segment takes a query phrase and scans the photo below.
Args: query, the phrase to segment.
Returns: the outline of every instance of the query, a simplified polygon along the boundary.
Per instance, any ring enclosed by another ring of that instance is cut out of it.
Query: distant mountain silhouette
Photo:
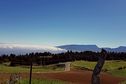
[[[16,55],[29,53],[34,52],[45,52],[58,53],[65,52],[69,50],[70,51],[79,51],[77,52],[84,51],[92,51],[96,52],[101,50],[101,48],[100,48],[95,45],[70,45],[56,46],[57,47],[51,46],[47,46],[43,45],[45,46],[35,45],[29,45],[15,44],[8,44],[0,43],[0,55],[5,54],[16,54]],[[106,50],[112,52],[126,52],[126,46],[121,46],[117,48],[103,48]]]
[[[103,48],[106,49],[107,51],[116,52],[126,52],[126,46],[121,46],[117,48]]]
[[[65,49],[71,51],[80,51],[78,52],[83,51],[100,51],[100,47],[99,49],[96,45],[65,45],[61,46],[57,46],[58,48]]]
[[[96,52],[101,50],[101,48],[100,48],[96,45],[65,45],[61,46],[57,46],[58,48],[65,49],[71,51],[80,51],[78,52],[83,51],[92,51]],[[112,52],[126,52],[126,46],[121,46],[117,48],[103,48],[106,50]]]

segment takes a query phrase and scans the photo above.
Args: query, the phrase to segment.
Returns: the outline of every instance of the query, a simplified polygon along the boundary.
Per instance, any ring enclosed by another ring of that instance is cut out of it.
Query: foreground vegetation
[[[121,84],[126,84],[126,81],[122,81],[124,82],[118,83]]]
[[[68,84],[68,83],[63,81],[57,80],[40,80],[34,79],[33,81],[32,79],[32,84]],[[29,84],[29,80],[23,80],[19,82],[21,83],[19,84]]]
[[[106,72],[115,76],[117,76],[126,77],[126,61],[112,60],[114,61],[106,61],[103,67],[102,71],[105,72]],[[13,67],[9,66],[6,64],[0,64],[0,72],[3,73],[20,73],[29,72],[29,66],[17,66]],[[75,69],[79,69],[83,70],[87,69],[88,70],[93,70],[96,64],[96,62],[82,61],[74,61],[76,62],[72,62],[71,67],[71,68]],[[33,73],[36,72],[43,72],[62,71],[64,70],[64,67],[59,67],[55,65],[50,65],[46,66],[33,66]]]
[[[122,61],[116,60],[117,61],[113,60],[115,61],[106,61],[103,67],[102,71],[107,72],[115,76],[117,76],[126,77],[126,61]],[[80,69],[84,69],[93,70],[96,64],[96,62],[82,61],[74,61],[76,62],[72,62],[72,68]]]
[[[64,81],[59,80],[55,80],[41,79],[32,79],[32,82],[30,83],[35,84],[71,84],[71,83]],[[16,81],[15,82],[14,84],[29,84],[29,79],[25,79]],[[5,81],[0,84],[11,84],[7,81]]]
[[[0,66],[0,73],[20,73],[29,72],[29,66],[16,66],[14,67],[2,64]],[[58,67],[54,65],[49,65],[47,66],[33,66],[33,73],[36,72],[46,72],[55,71],[53,72],[58,71],[62,71],[65,69],[62,67]]]
[[[115,76],[126,77],[126,61],[116,60],[112,60],[114,61],[106,61],[103,67],[102,71],[105,72],[106,72]],[[0,64],[0,73],[22,73],[29,72],[29,66],[14,66],[16,67],[9,66],[9,63],[3,63],[5,64]],[[96,64],[96,62],[86,61],[75,61],[71,63],[71,67],[72,69],[85,70],[93,70]],[[61,67],[54,65],[49,65],[47,66],[33,66],[33,73],[42,72],[59,71],[63,71],[64,69],[63,65],[62,67]],[[43,80],[45,79],[41,80],[33,79],[32,82],[32,84],[70,84],[68,83],[63,81],[55,80]],[[27,80],[22,80],[21,79],[20,84],[28,84],[29,81]],[[119,84],[126,84],[126,81],[123,82]]]

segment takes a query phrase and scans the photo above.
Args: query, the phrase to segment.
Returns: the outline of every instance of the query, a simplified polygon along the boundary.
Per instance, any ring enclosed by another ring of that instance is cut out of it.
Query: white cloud
[[[10,53],[17,54],[22,54],[34,52],[47,52],[56,53],[65,52],[66,50],[52,46],[42,45],[31,45],[17,44],[2,44],[4,43],[0,44],[0,54],[12,54]]]

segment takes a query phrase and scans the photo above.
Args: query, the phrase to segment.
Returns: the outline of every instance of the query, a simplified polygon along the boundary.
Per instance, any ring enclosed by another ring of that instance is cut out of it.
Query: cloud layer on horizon
[[[0,55],[5,54],[24,54],[34,52],[46,52],[57,53],[64,52],[67,50],[59,48],[53,46],[41,45],[31,45],[17,44],[6,44],[2,43],[1,45],[0,43]]]

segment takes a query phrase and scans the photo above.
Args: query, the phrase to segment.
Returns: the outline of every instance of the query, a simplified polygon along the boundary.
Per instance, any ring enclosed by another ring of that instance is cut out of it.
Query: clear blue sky
[[[116,47],[121,45],[126,46],[126,0],[0,0],[0,43],[13,43],[34,44],[41,44],[51,45],[74,44],[95,44],[101,47]]]

